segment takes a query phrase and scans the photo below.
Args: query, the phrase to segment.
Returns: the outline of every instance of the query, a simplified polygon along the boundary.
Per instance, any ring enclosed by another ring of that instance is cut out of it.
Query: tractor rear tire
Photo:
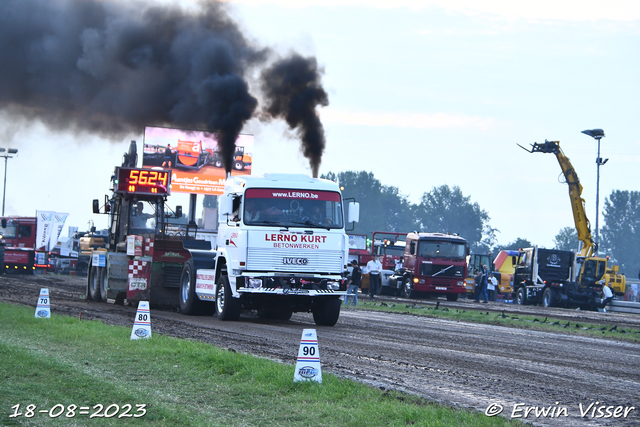
[[[221,320],[225,321],[230,320],[238,320],[241,314],[242,304],[239,298],[233,298],[228,276],[226,275],[220,275],[216,289],[216,305],[217,317]]]
[[[99,284],[100,277],[98,267],[94,266],[90,268],[88,281],[89,287],[89,295],[92,300],[96,302],[102,301],[100,291],[100,282]]]
[[[99,278],[100,294],[102,301],[107,302],[108,298],[108,287],[107,266],[98,268],[99,270]]]

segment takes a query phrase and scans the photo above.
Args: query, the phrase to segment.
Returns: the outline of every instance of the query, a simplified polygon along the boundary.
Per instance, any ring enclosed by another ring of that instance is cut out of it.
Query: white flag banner
[[[53,226],[53,217],[56,213],[52,211],[37,211],[36,215],[37,217],[36,245],[36,250],[40,251],[44,250],[45,251],[49,250],[48,244],[50,239],[52,226]]]
[[[56,212],[52,217],[52,225],[50,235],[49,246],[49,250],[53,249],[56,245],[60,236],[65,223],[67,218],[69,214],[67,213],[60,213]]]

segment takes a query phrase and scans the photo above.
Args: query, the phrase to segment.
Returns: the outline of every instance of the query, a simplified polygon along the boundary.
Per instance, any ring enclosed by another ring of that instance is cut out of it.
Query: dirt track
[[[344,309],[336,327],[315,327],[311,314],[295,314],[289,322],[263,321],[249,313],[236,322],[223,322],[208,316],[192,317],[169,311],[152,310],[152,332],[207,342],[218,346],[294,364],[303,328],[317,328],[323,371],[386,388],[401,389],[440,402],[485,411],[490,404],[501,404],[504,408],[502,415],[511,416],[516,404],[524,404],[516,414],[524,415],[525,407],[555,408],[555,415],[564,407],[569,417],[536,416],[533,411],[525,420],[536,425],[640,425],[640,345],[621,341],[590,338],[496,326],[466,323],[408,315]],[[136,308],[89,302],[83,299],[85,278],[57,276],[28,276],[0,275],[0,301],[35,306],[40,288],[49,287],[53,313],[78,317],[81,310],[83,319],[98,319],[109,324],[132,326]],[[610,315],[562,310],[552,310],[572,321],[589,322],[602,321],[605,325],[638,326],[637,315]],[[584,409],[594,402],[609,406],[636,407],[625,417],[604,419],[591,417],[581,418],[580,403]],[[525,307],[530,313],[549,314],[549,309]],[[492,303],[482,307],[501,310],[504,306]],[[441,307],[449,304],[441,299]]]

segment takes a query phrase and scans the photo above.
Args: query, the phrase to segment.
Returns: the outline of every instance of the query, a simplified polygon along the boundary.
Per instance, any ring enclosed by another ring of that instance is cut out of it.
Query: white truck
[[[183,266],[179,296],[181,311],[188,314],[210,311],[208,304],[215,304],[215,311],[220,320],[237,320],[243,309],[257,310],[259,315],[266,318],[289,319],[293,312],[311,312],[317,325],[334,326],[339,318],[341,299],[346,293],[345,274],[348,262],[348,238],[345,231],[344,203],[338,185],[331,181],[301,175],[267,174],[263,176],[238,176],[228,178],[223,195],[219,197],[218,208],[219,225],[216,248],[188,248],[192,258]],[[359,204],[349,203],[349,222],[359,220]]]

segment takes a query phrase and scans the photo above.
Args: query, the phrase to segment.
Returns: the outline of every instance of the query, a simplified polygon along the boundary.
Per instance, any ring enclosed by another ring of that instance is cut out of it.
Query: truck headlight
[[[332,281],[328,281],[327,284],[327,289],[330,290],[339,290],[340,286],[341,285],[337,282]]]
[[[464,286],[464,282],[462,281],[458,281],[457,284],[459,286]]]
[[[262,280],[260,279],[251,278],[247,280],[248,286],[250,288],[254,288],[256,289],[261,287],[262,285]]]

